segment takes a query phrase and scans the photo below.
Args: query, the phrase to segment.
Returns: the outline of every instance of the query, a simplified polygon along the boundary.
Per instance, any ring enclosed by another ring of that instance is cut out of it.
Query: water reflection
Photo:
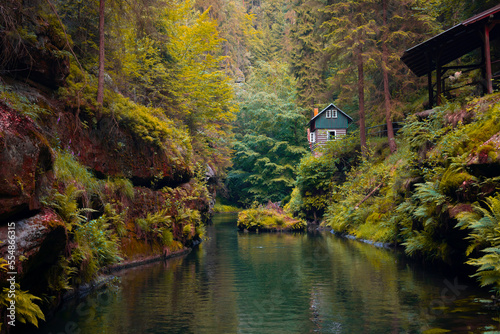
[[[466,278],[416,269],[397,253],[350,240],[340,239],[327,233],[321,234],[256,234],[236,232],[235,215],[220,215],[208,229],[209,238],[190,254],[180,258],[127,270],[119,274],[121,281],[117,290],[95,293],[85,300],[75,301],[39,332],[41,333],[85,333],[315,333],[421,333],[430,328],[448,329],[453,333],[481,333],[489,325],[493,331],[496,325],[491,319],[496,313],[473,301],[486,293],[474,289]]]

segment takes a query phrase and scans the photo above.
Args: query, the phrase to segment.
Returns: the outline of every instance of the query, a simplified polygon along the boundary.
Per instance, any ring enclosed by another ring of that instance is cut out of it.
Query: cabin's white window
[[[335,109],[328,109],[326,112],[326,118],[337,118],[337,110]]]
[[[310,134],[310,141],[311,143],[315,143],[315,138],[316,140],[315,135],[315,134],[316,133],[312,132]]]
[[[336,132],[335,130],[331,130],[329,131],[328,132],[328,140],[335,140],[336,138]]]

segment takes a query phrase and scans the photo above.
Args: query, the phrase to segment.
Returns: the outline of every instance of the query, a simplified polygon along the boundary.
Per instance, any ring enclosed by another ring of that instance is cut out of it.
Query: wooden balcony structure
[[[482,77],[481,82],[484,94],[491,94],[493,90],[493,81],[495,77],[492,72],[492,64],[499,62],[491,59],[491,42],[500,37],[500,4],[490,9],[472,17],[437,35],[405,51],[401,58],[414,74],[420,77],[427,74],[428,80],[429,108],[434,106],[442,103],[444,75],[447,70],[461,70],[468,71],[481,68]],[[482,61],[478,64],[455,66],[445,66],[451,62],[479,48],[481,48]],[[433,74],[435,70],[435,84],[433,84]],[[436,93],[434,96],[434,86],[436,86]]]

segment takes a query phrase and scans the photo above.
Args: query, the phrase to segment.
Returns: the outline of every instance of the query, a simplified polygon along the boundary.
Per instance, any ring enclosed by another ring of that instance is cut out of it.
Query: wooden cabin
[[[318,146],[323,145],[328,141],[338,139],[346,135],[348,125],[354,121],[350,116],[345,113],[332,103],[318,113],[318,109],[315,109],[313,118],[309,121],[307,130],[308,140],[312,151],[314,151]]]

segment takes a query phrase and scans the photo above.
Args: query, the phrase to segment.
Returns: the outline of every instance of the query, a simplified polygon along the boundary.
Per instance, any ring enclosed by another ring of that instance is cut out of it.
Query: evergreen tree
[[[366,139],[365,110],[365,67],[373,67],[375,63],[373,50],[376,42],[376,27],[374,19],[378,13],[372,0],[343,0],[327,6],[324,11],[332,16],[322,24],[327,30],[326,38],[330,39],[326,49],[333,55],[330,63],[335,69],[335,73],[330,79],[330,83],[339,90],[339,101],[351,102],[353,96],[357,96],[361,148],[365,152],[367,148]],[[357,73],[357,80],[353,78],[353,73]]]
[[[391,96],[389,86],[389,78],[388,71],[389,73],[388,63],[389,53],[387,44],[388,42],[387,15],[387,0],[383,0],[383,10],[382,43],[382,64],[381,68],[383,75],[384,96],[385,114],[387,129],[387,135],[390,149],[393,154],[397,148],[394,136],[394,132],[392,124],[391,105]]]
[[[98,80],[97,99],[97,103],[102,106],[103,102],[104,90],[104,75],[105,53],[105,40],[104,33],[105,11],[105,0],[100,0],[99,3],[99,63]]]
[[[430,16],[434,18],[441,23],[444,29],[448,29],[457,24],[470,17],[495,6],[499,4],[497,0],[482,0],[478,1],[464,0],[432,0],[430,1],[420,1],[416,3],[416,8],[421,8]]]
[[[392,153],[396,148],[392,126],[393,118],[395,114],[402,118],[402,109],[408,101],[416,99],[421,87],[425,84],[423,79],[408,80],[409,71],[401,61],[400,56],[406,49],[423,41],[435,32],[433,20],[421,10],[416,9],[417,2],[413,0],[400,1],[388,0],[383,0],[380,6],[382,14],[377,17],[375,21],[378,27],[378,40],[377,47],[374,51],[374,57],[380,65],[379,68],[375,68],[371,76],[375,87],[383,86],[383,90],[379,89],[375,91],[369,104],[374,111],[381,110],[380,114],[385,115],[389,145]]]
[[[307,1],[299,0],[295,5],[295,21],[291,29],[291,45],[292,50],[290,56],[291,70],[297,80],[297,86],[298,104],[302,107],[310,110],[314,107],[328,102],[329,96],[326,83],[326,63],[328,59],[328,54],[324,50],[324,39],[320,28],[323,16],[319,10],[323,4],[318,1]]]

